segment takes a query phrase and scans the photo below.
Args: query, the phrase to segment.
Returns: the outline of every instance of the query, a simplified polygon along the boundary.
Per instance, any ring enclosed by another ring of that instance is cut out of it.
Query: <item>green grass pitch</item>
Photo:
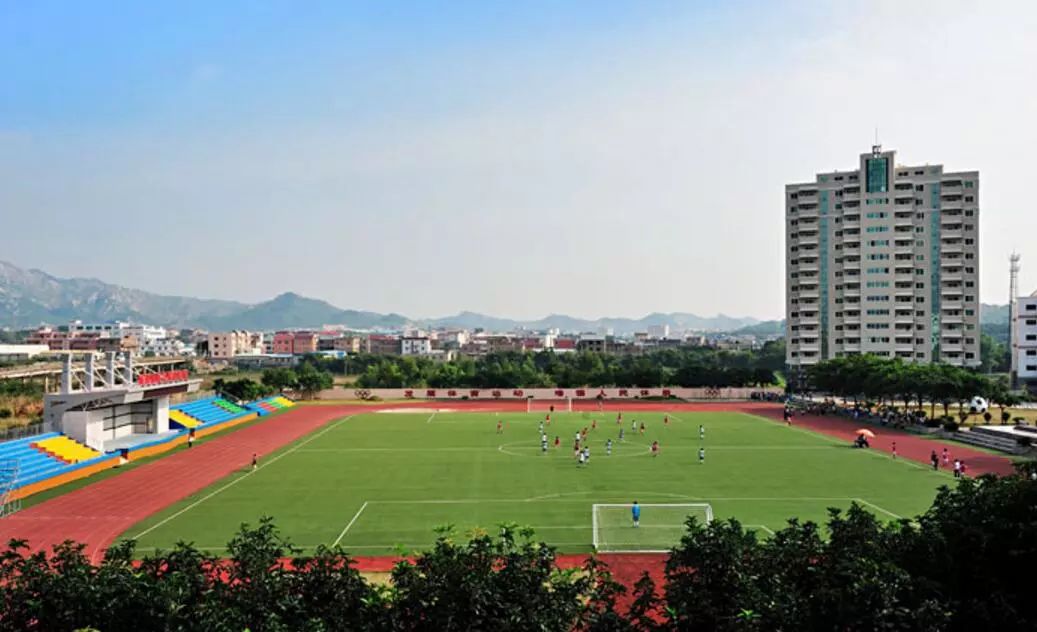
[[[621,507],[603,515],[600,531],[613,543],[619,539],[635,548],[668,548],[680,534],[679,524],[687,513],[702,516],[700,509],[652,508],[652,504],[709,503],[717,519],[733,516],[765,534],[782,527],[788,517],[825,521],[827,507],[847,507],[854,499],[882,518],[911,517],[927,509],[939,485],[951,483],[949,475],[872,450],[856,450],[834,439],[745,414],[732,412],[671,413],[669,426],[663,424],[663,413],[626,413],[618,426],[615,413],[555,413],[546,429],[551,444],[546,455],[541,454],[538,426],[545,413],[369,413],[343,418],[261,460],[259,469],[251,473],[246,463],[237,473],[132,527],[123,537],[136,537],[142,554],[184,540],[217,554],[241,524],[269,515],[296,546],[311,550],[320,544],[340,544],[354,555],[379,555],[423,548],[435,539],[435,527],[452,524],[459,534],[478,527],[494,532],[502,522],[534,527],[538,537],[571,553],[592,551],[592,504],[643,503],[641,532],[628,538],[629,512]],[[598,428],[589,432],[590,462],[581,468],[573,457],[573,435],[596,419]],[[632,418],[646,423],[645,435],[630,430]],[[661,443],[660,455],[652,458],[648,449],[654,439]],[[613,438],[613,454],[605,456],[605,439]],[[699,446],[705,447],[705,463],[698,463]],[[498,418],[504,422],[503,434],[495,432]],[[699,439],[699,424],[705,426],[705,440]],[[625,430],[625,441],[617,440],[620,426]]]

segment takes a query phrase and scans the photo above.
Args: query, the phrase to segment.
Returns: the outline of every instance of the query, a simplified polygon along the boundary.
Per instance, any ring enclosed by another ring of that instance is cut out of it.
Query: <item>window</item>
[[[877,192],[884,192],[888,191],[888,158],[871,158],[866,161],[866,190],[868,193]]]
[[[1025,308],[1027,312],[1028,311],[1037,311],[1037,304],[1036,304],[1030,303],[1032,304],[1027,304]]]
[[[869,227],[865,230],[868,233],[889,232],[889,226],[872,226],[874,227]]]

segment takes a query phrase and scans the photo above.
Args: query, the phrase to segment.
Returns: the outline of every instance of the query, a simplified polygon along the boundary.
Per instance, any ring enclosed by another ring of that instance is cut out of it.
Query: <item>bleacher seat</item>
[[[12,461],[18,463],[18,475],[14,486],[19,487],[65,473],[105,457],[99,453],[59,433],[52,432],[0,443],[0,461]],[[60,457],[55,453],[47,449],[38,447],[42,444],[61,451],[67,457]],[[78,459],[74,461],[63,458]]]
[[[279,395],[255,401],[245,406],[259,415],[263,416],[279,410],[296,406],[293,401],[283,396]]]
[[[221,423],[239,418],[250,413],[249,409],[238,406],[224,399],[212,397],[179,404],[170,408],[170,421],[175,425],[185,428],[197,428]]]

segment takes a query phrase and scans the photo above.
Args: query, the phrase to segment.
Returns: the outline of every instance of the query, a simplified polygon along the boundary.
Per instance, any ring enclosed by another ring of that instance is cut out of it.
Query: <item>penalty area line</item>
[[[900,515],[890,511],[876,504],[870,502],[862,498],[854,498],[850,500],[855,501],[872,508],[880,512],[899,520],[903,520],[905,518]]]
[[[338,545],[342,539],[364,511],[368,505],[368,501],[365,501],[360,508],[349,522],[340,533],[331,546],[334,547]]]
[[[431,423],[433,419],[436,415],[439,412],[437,411],[435,412],[434,412],[427,418],[426,423]]]

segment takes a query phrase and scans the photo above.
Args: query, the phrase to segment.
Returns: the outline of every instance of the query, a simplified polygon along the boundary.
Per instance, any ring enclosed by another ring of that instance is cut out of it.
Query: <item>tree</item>
[[[297,385],[297,377],[295,371],[289,368],[272,368],[264,370],[261,377],[262,384],[272,391],[281,392],[293,388]]]
[[[332,376],[329,372],[316,369],[309,365],[302,365],[296,373],[296,380],[298,388],[307,398],[311,398],[317,393],[322,390],[328,389],[333,386],[333,380]]]

